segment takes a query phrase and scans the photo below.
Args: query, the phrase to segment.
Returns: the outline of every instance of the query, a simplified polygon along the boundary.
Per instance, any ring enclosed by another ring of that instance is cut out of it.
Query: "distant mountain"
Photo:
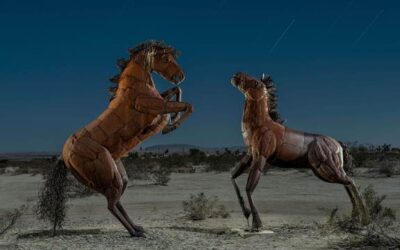
[[[246,150],[246,148],[242,146],[222,147],[203,147],[194,145],[186,144],[166,144],[162,145],[155,145],[144,148],[135,151],[142,153],[147,152],[156,153],[160,154],[166,152],[171,153],[186,154],[190,152],[190,149],[196,149],[209,153],[213,154],[217,152],[217,151],[222,152],[226,150],[224,149],[227,149],[233,152],[234,151],[238,150],[242,152]]]
[[[202,151],[210,154],[214,154],[218,151],[222,153],[227,149],[233,152],[237,150],[241,152],[247,151],[244,146],[219,147],[204,147],[188,144],[165,144],[163,145],[155,145],[143,148],[138,148],[133,151],[137,152],[142,153],[148,152],[160,154],[165,153],[168,149],[168,153],[186,154],[190,152],[190,149],[198,149]],[[46,158],[57,157],[61,154],[57,152],[19,152],[17,153],[0,153],[0,160],[21,160],[25,161],[26,160],[39,159]]]
[[[22,152],[18,153],[0,153],[0,160],[20,160],[24,161],[25,160],[39,159],[48,158],[57,157],[61,154],[60,153],[54,152]]]

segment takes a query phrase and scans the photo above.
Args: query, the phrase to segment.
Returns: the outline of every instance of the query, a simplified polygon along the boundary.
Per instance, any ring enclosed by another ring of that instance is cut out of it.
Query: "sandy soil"
[[[107,210],[105,199],[99,195],[69,201],[68,220],[65,233],[56,237],[49,237],[42,232],[50,226],[37,221],[32,210],[36,203],[38,189],[42,181],[41,176],[20,175],[16,176],[0,176],[0,216],[11,210],[26,205],[22,216],[13,228],[0,238],[0,248],[21,249],[250,249],[330,249],[338,242],[342,241],[347,235],[322,234],[317,224],[326,221],[328,213],[335,207],[339,207],[340,211],[348,212],[351,207],[346,193],[341,185],[324,183],[307,172],[273,170],[263,177],[254,195],[256,204],[259,209],[265,228],[276,232],[271,235],[259,235],[243,238],[228,231],[233,228],[245,228],[247,224],[241,213],[228,173],[219,173],[174,174],[168,186],[155,186],[140,182],[131,183],[123,198],[123,203],[130,215],[137,224],[144,226],[148,233],[146,239],[131,238],[121,225]],[[202,191],[208,196],[218,195],[220,202],[231,210],[231,217],[226,219],[209,219],[197,222],[188,221],[183,216],[182,201]],[[365,186],[372,183],[378,193],[387,195],[385,205],[394,209],[400,216],[400,176],[388,178],[357,178],[358,185]],[[243,176],[238,181],[244,191],[245,180]]]

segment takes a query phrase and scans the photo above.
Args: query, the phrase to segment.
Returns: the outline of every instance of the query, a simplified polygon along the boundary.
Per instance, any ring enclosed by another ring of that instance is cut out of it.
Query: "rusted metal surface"
[[[167,80],[177,85],[184,80],[184,73],[176,61],[176,51],[171,47],[163,43],[151,41],[140,45],[132,50],[129,60],[118,60],[122,72],[111,80],[118,85],[110,89],[113,97],[106,110],[93,121],[86,126],[69,137],[64,146],[62,156],[67,166],[78,180],[93,189],[102,194],[107,198],[109,210],[125,227],[132,236],[144,236],[143,228],[133,223],[120,203],[120,199],[127,185],[127,175],[120,159],[142,142],[158,132],[168,133],[179,127],[182,122],[192,113],[193,109],[191,105],[181,101],[181,91],[179,87],[175,87],[160,94],[154,84],[151,73],[156,72]]]
[[[231,78],[231,83],[242,92],[245,97],[245,102],[242,123],[242,132],[244,141],[248,148],[248,153],[235,167],[232,173],[232,181],[236,191],[244,216],[248,219],[251,214],[253,219],[252,226],[252,230],[256,231],[262,229],[262,223],[257,210],[252,199],[252,194],[255,189],[262,174],[264,167],[269,163],[273,162],[281,166],[301,164],[302,167],[309,167],[321,179],[327,182],[343,184],[348,192],[353,205],[354,214],[359,215],[364,225],[368,221],[366,208],[356,187],[353,180],[346,174],[343,168],[344,163],[343,154],[343,149],[340,143],[331,137],[321,135],[305,133],[288,128],[281,123],[276,108],[277,107],[275,92],[272,96],[269,91],[274,89],[273,83],[270,77],[264,75],[260,80],[244,73],[237,73]],[[246,191],[250,208],[246,205],[235,180],[239,176],[248,169],[250,169],[246,187]]]

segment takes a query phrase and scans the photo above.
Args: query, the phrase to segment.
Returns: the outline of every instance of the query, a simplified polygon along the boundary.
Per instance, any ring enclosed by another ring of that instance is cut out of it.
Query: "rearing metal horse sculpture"
[[[64,146],[62,158],[68,168],[79,181],[94,190],[104,195],[107,199],[109,211],[119,220],[132,236],[144,236],[143,228],[134,224],[121,204],[120,199],[125,190],[128,178],[120,158],[146,139],[160,131],[164,134],[175,130],[192,112],[192,106],[187,103],[181,102],[181,89],[175,87],[160,94],[154,84],[151,74],[153,70],[167,80],[177,85],[184,80],[184,74],[176,61],[177,53],[175,49],[161,42],[151,41],[142,44],[131,50],[129,60],[119,59],[118,64],[121,69],[121,74],[111,79],[118,86],[110,89],[113,96],[108,107],[100,116],[85,127],[69,137]],[[175,95],[175,101],[171,100]],[[180,117],[180,112],[184,113]]]
[[[277,166],[288,166],[307,167],[311,168],[315,175],[326,182],[343,184],[351,200],[353,207],[353,216],[361,219],[361,224],[367,224],[369,220],[367,209],[354,182],[344,171],[344,162],[348,152],[339,142],[332,138],[326,136],[301,132],[290,129],[282,125],[276,108],[277,104],[273,82],[269,76],[263,76],[260,80],[243,73],[236,73],[230,82],[245,95],[245,104],[242,122],[242,132],[244,141],[248,148],[248,152],[235,167],[232,172],[232,181],[244,215],[247,219],[252,215],[252,225],[251,230],[256,231],[262,229],[262,223],[252,198],[252,194],[256,187],[266,164],[271,163]],[[250,168],[246,189],[250,209],[246,206],[235,179],[242,174]]]

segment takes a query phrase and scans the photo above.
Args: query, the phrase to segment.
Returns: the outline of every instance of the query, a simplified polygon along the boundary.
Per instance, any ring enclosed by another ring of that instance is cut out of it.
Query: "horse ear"
[[[263,73],[261,78],[261,82],[262,81],[266,83],[268,83],[272,81],[270,75]]]
[[[261,81],[263,81],[267,80],[268,76],[267,74],[263,73],[262,72]]]

